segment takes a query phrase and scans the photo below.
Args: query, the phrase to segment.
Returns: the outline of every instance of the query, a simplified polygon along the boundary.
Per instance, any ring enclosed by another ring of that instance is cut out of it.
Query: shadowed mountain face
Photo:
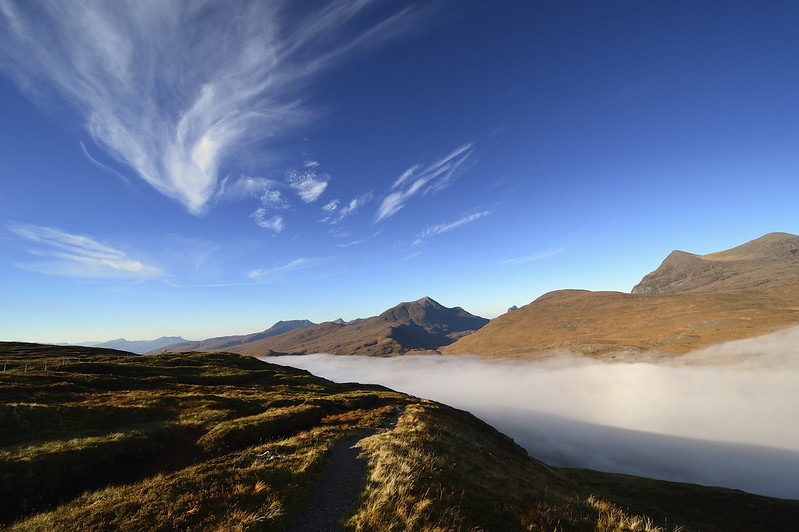
[[[672,252],[659,268],[645,277],[631,293],[564,290],[548,293],[516,311],[498,317],[478,332],[441,349],[446,354],[468,353],[497,356],[535,356],[549,350],[562,348],[590,356],[605,356],[622,353],[628,356],[649,351],[679,354],[715,343],[763,335],[780,327],[799,323],[799,237],[784,233],[773,233],[732,249],[701,256],[678,251]]]
[[[278,322],[268,329],[264,331],[247,335],[218,337],[200,341],[175,343],[152,350],[150,353],[202,351],[200,352],[219,351],[224,351],[231,347],[285,333],[294,329],[310,327],[316,324],[308,320],[289,320]]]
[[[308,327],[298,328],[282,334],[259,338],[250,337],[247,341],[221,346],[206,347],[202,344],[185,350],[221,350],[252,355],[326,353],[344,355],[388,356],[408,353],[433,351],[477,330],[490,321],[471,314],[459,307],[447,308],[428,297],[415,301],[402,303],[375,317],[344,323],[338,320]],[[182,350],[182,346],[170,346],[170,350]]]
[[[771,233],[730,250],[704,255],[697,255],[679,251],[672,252],[663,262],[659,268],[644,277],[641,282],[632,289],[632,294],[667,294],[760,288],[768,288],[799,283],[799,236],[783,233]]]

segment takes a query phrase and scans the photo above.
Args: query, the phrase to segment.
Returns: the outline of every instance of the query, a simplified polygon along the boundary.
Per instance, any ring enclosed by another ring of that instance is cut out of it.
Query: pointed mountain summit
[[[426,296],[416,301],[400,303],[394,307],[383,312],[378,316],[386,321],[402,321],[412,319],[423,320],[427,318],[428,313],[437,313],[448,310],[436,301]]]
[[[472,315],[460,307],[448,308],[429,297],[424,297],[416,301],[410,302],[404,302],[380,314],[378,318],[388,322],[397,323],[407,323],[412,322],[418,325],[423,326],[445,334],[476,330],[486,324],[488,320]]]
[[[441,349],[444,354],[470,353],[492,356],[541,356],[554,349],[565,349],[585,355],[600,357],[636,356],[649,352],[680,354],[716,343],[768,334],[776,328],[799,324],[799,237],[788,233],[772,233],[731,249],[705,255],[674,251],[663,262],[659,268],[644,277],[631,293],[576,290],[561,290],[547,293],[516,311],[499,316],[477,332]]]

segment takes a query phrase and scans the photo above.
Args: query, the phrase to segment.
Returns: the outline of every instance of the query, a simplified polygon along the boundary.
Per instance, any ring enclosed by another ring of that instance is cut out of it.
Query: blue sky
[[[701,254],[728,248],[773,231],[799,233],[796,200],[799,195],[799,36],[799,6],[794,2],[560,2],[538,1],[488,2],[123,2],[0,1],[0,340],[59,342],[181,335],[191,339],[263,330],[279,319],[347,320],[376,314],[398,303],[426,296],[489,318],[560,287],[627,291],[674,248]]]

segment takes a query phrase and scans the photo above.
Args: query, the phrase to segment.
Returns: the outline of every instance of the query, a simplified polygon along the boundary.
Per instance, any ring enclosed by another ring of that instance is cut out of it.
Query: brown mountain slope
[[[586,355],[598,356],[619,352],[633,353],[651,350],[678,354],[719,342],[762,335],[780,327],[799,323],[799,286],[788,289],[773,289],[769,291],[743,291],[714,294],[684,294],[662,295],[566,290],[551,292],[514,312],[497,317],[479,331],[441,349],[444,354],[467,353],[500,356],[530,355],[553,349],[563,348]]]
[[[725,251],[703,255],[697,255],[679,251],[672,252],[663,262],[659,268],[644,277],[641,282],[632,289],[632,294],[666,294],[759,288],[787,285],[799,283],[799,236],[786,233],[771,233],[742,245]]]
[[[374,317],[349,323],[327,322],[307,328],[296,329],[286,333],[245,343],[224,347],[226,351],[252,355],[266,355],[270,353],[326,353],[348,355],[386,356],[435,350],[483,327],[489,320],[471,314],[459,307],[447,308],[428,297],[412,302],[404,302]]]
[[[780,327],[799,324],[799,266],[792,251],[798,248],[799,237],[776,232],[728,251],[701,256],[674,251],[656,271],[643,279],[638,293],[600,292],[569,290],[551,292],[514,312],[499,316],[478,332],[441,349],[446,354],[469,353],[498,356],[534,356],[548,350],[562,348],[590,356],[604,356],[621,352],[632,353],[648,351],[681,353],[723,341],[759,336]]]

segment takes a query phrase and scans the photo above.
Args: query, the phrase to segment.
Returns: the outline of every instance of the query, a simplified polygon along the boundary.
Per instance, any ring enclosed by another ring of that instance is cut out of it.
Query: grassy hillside
[[[0,374],[0,439],[0,523],[12,530],[218,529],[233,530],[301,530],[331,521],[351,530],[657,530],[682,526],[689,530],[790,530],[799,519],[799,502],[774,500],[729,490],[682,485],[623,476],[552,468],[531,458],[511,440],[469,414],[377,386],[332,383],[299,370],[272,365],[234,354],[174,354],[135,356],[112,351],[0,343],[0,360],[6,359],[6,371]]]
[[[516,311],[500,316],[475,333],[441,349],[446,354],[468,353],[495,356],[533,356],[547,350],[563,348],[585,355],[601,356],[623,352],[628,354],[649,351],[657,351],[679,354],[720,342],[759,336],[781,327],[799,324],[799,285],[774,289],[711,293],[669,294],[631,294],[616,292],[594,292],[579,290],[563,290],[548,293]]]
[[[772,233],[732,249],[706,255],[696,255],[679,251],[672,252],[656,270],[644,277],[631,293],[561,290],[548,293],[516,311],[497,317],[480,330],[440,349],[445,354],[469,353],[493,356],[536,356],[545,351],[562,348],[588,356],[627,355],[650,351],[680,354],[716,343],[759,336],[782,327],[799,324],[799,236],[784,233]]]

